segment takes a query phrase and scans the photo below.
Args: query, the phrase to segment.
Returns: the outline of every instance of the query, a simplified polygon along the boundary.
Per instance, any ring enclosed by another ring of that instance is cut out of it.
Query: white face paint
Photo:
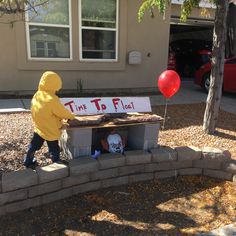
[[[116,133],[117,134],[112,134],[108,135],[107,140],[109,147],[109,152],[114,153],[123,153],[123,147],[122,140],[120,135]]]

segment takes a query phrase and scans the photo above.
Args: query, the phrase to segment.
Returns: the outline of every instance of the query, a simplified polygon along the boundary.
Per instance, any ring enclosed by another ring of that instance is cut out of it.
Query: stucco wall
[[[129,88],[156,87],[156,78],[166,67],[167,63],[169,36],[169,13],[168,11],[164,21],[158,13],[153,19],[149,15],[145,15],[144,20],[140,23],[137,22],[137,14],[141,1],[137,0],[127,1],[129,0],[120,0],[119,35],[119,58],[118,62],[81,62],[79,59],[79,49],[78,44],[79,40],[78,19],[78,0],[72,0],[72,30],[73,60],[64,62],[34,61],[27,60],[27,51],[25,27],[24,22],[17,22],[12,25],[4,24],[0,24],[1,39],[0,50],[1,48],[0,79],[0,92],[7,91],[32,91],[36,90],[39,79],[43,71],[48,70],[53,70],[59,73],[63,79],[63,89],[75,89],[77,85],[77,81],[82,80],[84,89],[122,88]],[[128,53],[133,50],[136,50],[142,53],[142,61],[140,65],[129,65],[127,61]]]
[[[0,32],[1,37],[0,50],[1,51],[0,56],[0,90],[5,90],[5,88],[9,88],[9,85],[14,85],[15,88],[19,87],[15,80],[17,76],[16,63],[16,45],[15,32],[15,28],[10,24],[6,24],[7,21],[14,20],[14,19],[9,17],[5,17],[5,19],[0,19]]]

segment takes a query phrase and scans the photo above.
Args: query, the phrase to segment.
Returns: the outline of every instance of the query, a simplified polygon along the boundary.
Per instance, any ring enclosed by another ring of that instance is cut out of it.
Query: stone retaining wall
[[[0,216],[8,213],[38,206],[69,197],[76,194],[113,186],[123,185],[136,182],[163,178],[176,177],[180,175],[202,175],[232,181],[236,181],[236,160],[232,160],[229,153],[215,148],[206,148],[200,149],[196,147],[177,147],[173,149],[169,147],[163,147],[152,149],[148,152],[143,150],[127,151],[124,156],[119,154],[103,154],[96,160],[88,156],[83,157],[69,161],[69,165],[59,164],[55,163],[44,167],[37,167],[36,170],[28,169],[12,172],[2,174],[0,181]]]

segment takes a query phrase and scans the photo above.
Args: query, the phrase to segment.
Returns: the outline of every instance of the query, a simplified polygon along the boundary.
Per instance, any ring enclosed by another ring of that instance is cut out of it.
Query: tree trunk
[[[236,4],[235,6],[232,2],[231,4],[230,2],[229,7],[227,19],[227,32],[226,49],[226,58],[230,58],[236,56]]]
[[[223,76],[224,70],[225,47],[226,33],[226,21],[228,10],[229,4],[228,0],[217,0],[217,6],[215,14],[215,21],[213,37],[212,63],[211,80],[210,87],[207,99],[205,112],[204,116],[203,129],[207,134],[214,134],[218,119],[219,112],[222,93]]]

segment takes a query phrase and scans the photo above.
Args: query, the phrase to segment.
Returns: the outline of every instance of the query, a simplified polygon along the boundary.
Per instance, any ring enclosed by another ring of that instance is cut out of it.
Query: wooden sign
[[[65,106],[66,110],[67,109],[76,115],[100,114],[107,113],[118,113],[141,112],[151,112],[151,108],[150,101],[149,97],[106,97],[98,98],[100,97],[95,97],[93,98],[60,98],[61,103]]]

